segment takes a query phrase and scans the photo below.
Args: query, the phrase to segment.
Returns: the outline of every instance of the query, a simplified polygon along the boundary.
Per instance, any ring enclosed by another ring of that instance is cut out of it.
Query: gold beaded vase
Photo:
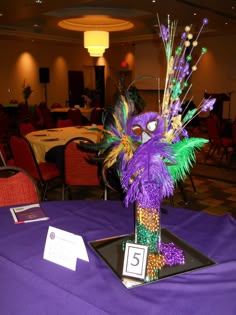
[[[164,256],[160,254],[161,233],[160,220],[160,206],[156,207],[147,207],[143,206],[140,202],[136,202],[135,207],[135,243],[149,246],[148,247],[148,256],[146,273],[145,282],[149,282],[158,279],[159,269],[163,267],[164,263]]]

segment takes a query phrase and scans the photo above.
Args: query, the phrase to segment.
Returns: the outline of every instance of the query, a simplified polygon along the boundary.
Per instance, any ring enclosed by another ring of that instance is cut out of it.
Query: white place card
[[[83,240],[81,236],[72,233],[50,226],[49,226],[45,245],[43,258],[52,262],[75,271],[76,269],[77,258],[82,259],[86,261],[89,261],[85,245]]]
[[[146,270],[148,253],[148,246],[134,243],[131,243],[127,242],[126,244],[124,257],[123,270],[123,276],[126,276],[135,278],[144,279],[146,274]]]

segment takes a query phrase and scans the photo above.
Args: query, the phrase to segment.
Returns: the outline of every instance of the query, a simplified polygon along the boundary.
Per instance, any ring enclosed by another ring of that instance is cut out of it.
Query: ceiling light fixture
[[[65,29],[79,32],[83,32],[83,36],[84,46],[89,52],[90,56],[95,57],[101,57],[105,51],[105,49],[109,48],[109,35],[111,32],[115,32],[127,30],[133,28],[135,25],[126,19],[113,18],[111,11],[109,15],[101,14],[85,14],[85,11],[89,11],[87,7],[83,12],[79,12],[82,16],[66,18],[58,22],[59,26]],[[96,7],[91,12],[98,11]],[[118,15],[117,11],[114,11],[114,14]],[[130,10],[126,12],[126,16],[130,11]],[[103,7],[103,11],[107,11]]]
[[[100,57],[104,55],[105,49],[109,48],[109,32],[105,31],[85,31],[84,34],[84,48],[88,49],[90,56],[95,57]]]

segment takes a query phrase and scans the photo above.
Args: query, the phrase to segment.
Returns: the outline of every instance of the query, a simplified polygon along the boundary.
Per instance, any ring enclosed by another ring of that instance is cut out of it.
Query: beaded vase
[[[146,273],[145,282],[149,282],[159,278],[158,277],[159,269],[162,268],[165,263],[164,256],[160,254],[161,238],[160,213],[160,204],[158,203],[154,206],[148,206],[137,201],[135,207],[135,243],[136,243],[148,246],[148,256]]]

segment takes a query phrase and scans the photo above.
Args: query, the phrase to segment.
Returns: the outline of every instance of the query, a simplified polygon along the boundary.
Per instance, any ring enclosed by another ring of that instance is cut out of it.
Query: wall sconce
[[[90,56],[95,57],[101,57],[105,51],[105,49],[109,48],[109,32],[105,31],[85,31],[84,34],[84,48],[88,49]]]

